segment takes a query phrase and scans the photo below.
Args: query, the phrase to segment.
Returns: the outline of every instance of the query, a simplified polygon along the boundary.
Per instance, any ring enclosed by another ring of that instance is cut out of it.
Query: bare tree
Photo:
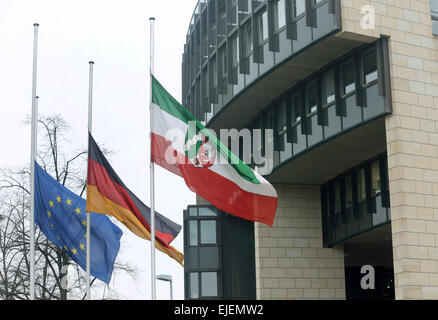
[[[30,191],[30,171],[27,167],[20,170],[16,170],[9,168],[0,169],[0,299],[7,300],[30,300],[29,283],[30,268],[29,255],[30,250],[29,243]],[[83,148],[68,152],[62,147],[69,142],[66,138],[69,129],[68,125],[60,115],[39,118],[39,130],[42,134],[41,142],[38,147],[38,161],[42,168],[52,175],[56,180],[78,195],[82,196],[86,190],[86,171],[87,151]],[[37,227],[36,236],[36,299],[47,300],[85,299],[84,290],[86,286],[85,274],[79,266],[71,261],[66,252],[46,239],[42,233]],[[102,289],[104,299],[117,298],[118,294],[114,288],[94,279],[91,283],[92,287]],[[124,272],[135,279],[136,269],[117,260],[114,267],[114,273]]]

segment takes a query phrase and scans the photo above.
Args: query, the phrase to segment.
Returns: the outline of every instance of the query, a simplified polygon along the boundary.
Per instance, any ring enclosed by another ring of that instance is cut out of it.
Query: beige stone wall
[[[438,75],[438,52],[437,39],[432,34],[429,0],[342,0],[343,32],[340,36],[358,38],[362,36],[378,37],[385,35],[390,37],[390,63],[393,106],[393,115],[387,118],[386,123],[391,203],[396,299],[438,299]],[[362,16],[360,10],[365,5],[371,5],[376,9],[375,30],[364,30],[360,23]]]
[[[257,223],[255,225],[256,267],[257,299],[345,299],[344,260],[342,247],[331,249],[323,248],[320,191],[319,186],[275,185],[279,198],[278,207],[273,228]]]

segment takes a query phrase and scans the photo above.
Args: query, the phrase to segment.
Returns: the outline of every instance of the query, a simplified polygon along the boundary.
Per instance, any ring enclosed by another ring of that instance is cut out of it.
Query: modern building
[[[438,41],[438,1],[420,0],[199,0],[193,15],[184,48],[182,71],[182,103],[210,129],[272,129],[274,133],[274,170],[266,177],[276,188],[280,199],[273,228],[239,219],[211,207],[205,200],[198,198],[197,204],[188,208],[184,215],[186,299],[438,299]],[[265,144],[252,146],[265,152]]]

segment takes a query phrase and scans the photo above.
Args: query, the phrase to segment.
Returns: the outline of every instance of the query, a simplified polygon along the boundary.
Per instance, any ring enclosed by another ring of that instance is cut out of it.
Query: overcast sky
[[[114,151],[109,160],[115,170],[128,187],[149,206],[149,74],[149,17],[155,16],[155,76],[177,99],[181,101],[181,59],[187,30],[197,0],[0,0],[0,166],[23,166],[30,162],[30,128],[21,123],[31,111],[33,24],[39,22],[38,80],[37,91],[40,114],[48,115],[59,113],[67,120],[71,127],[70,138],[73,147],[87,147],[88,61],[95,60],[93,134],[97,141]],[[135,282],[119,278],[115,286],[126,299],[150,299],[150,243],[130,234],[129,230],[123,227],[125,248],[121,254],[122,260],[136,266],[141,273]],[[195,204],[195,195],[189,191],[182,179],[157,167],[156,172],[156,210],[182,226],[183,211],[189,204]],[[184,275],[182,266],[156,250],[156,274],[171,274],[174,280],[174,299],[184,299]],[[168,284],[157,280],[157,299],[169,299]],[[172,244],[179,250],[183,252],[183,231]]]

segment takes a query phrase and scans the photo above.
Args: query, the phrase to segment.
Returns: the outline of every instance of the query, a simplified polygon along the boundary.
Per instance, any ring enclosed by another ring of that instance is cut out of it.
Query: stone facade
[[[256,269],[257,299],[345,299],[344,260],[343,248],[323,248],[320,190],[319,186],[279,185],[275,185],[279,198],[277,213],[273,229],[257,222],[255,226]]]
[[[341,0],[342,10],[342,31],[336,37],[372,42],[384,35],[389,38],[389,49],[393,114],[386,119],[386,130],[391,206],[391,219],[396,299],[438,299],[438,48],[437,37],[433,36],[429,0]],[[343,247],[323,248],[320,191],[320,186],[277,185],[279,204],[274,227],[270,228],[260,224],[255,224],[256,266],[257,299],[345,299],[345,285]],[[364,14],[371,14],[370,7],[375,12],[374,18],[364,20]],[[207,204],[202,199],[198,198],[198,204]]]
[[[389,36],[390,64],[393,107],[393,114],[386,119],[386,127],[391,203],[392,229],[396,299],[438,299],[438,73],[438,47],[437,38],[432,35],[432,25],[430,13],[429,0],[342,0],[342,16],[343,32],[338,36],[361,39],[369,37],[370,41],[383,36]],[[369,5],[375,10],[374,29],[363,28],[363,13],[361,9]]]

